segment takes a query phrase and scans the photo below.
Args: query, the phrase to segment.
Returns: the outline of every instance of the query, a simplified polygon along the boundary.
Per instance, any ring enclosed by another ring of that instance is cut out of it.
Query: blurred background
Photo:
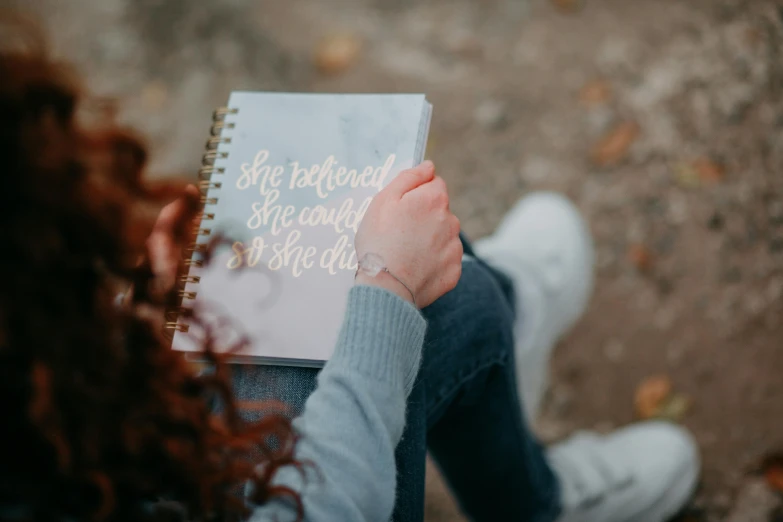
[[[528,190],[553,189],[567,193],[587,215],[596,239],[598,283],[588,314],[556,353],[553,386],[537,432],[550,442],[581,428],[607,431],[638,418],[665,417],[692,428],[704,454],[703,486],[686,521],[783,521],[783,376],[783,6],[764,0],[243,0],[19,0],[18,5],[39,16],[48,29],[55,54],[74,61],[92,93],[117,99],[118,117],[145,133],[154,153],[152,169],[156,176],[196,175],[213,108],[224,104],[231,89],[344,92],[425,92],[435,108],[428,154],[450,186],[453,207],[469,236],[476,238],[491,232],[509,206]],[[428,477],[427,521],[462,520],[435,470]]]

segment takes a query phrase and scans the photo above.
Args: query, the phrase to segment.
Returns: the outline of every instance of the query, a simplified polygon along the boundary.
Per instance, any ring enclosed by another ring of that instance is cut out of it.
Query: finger
[[[453,260],[446,269],[445,273],[450,275],[451,277],[449,290],[453,289],[458,283],[462,272],[462,260],[464,252],[463,246],[461,242],[457,241],[453,246],[449,246],[449,254],[451,259]]]
[[[183,198],[185,205],[185,212],[190,215],[196,215],[200,211],[202,194],[200,190],[194,185],[191,184],[186,186]]]
[[[170,235],[162,233],[154,233],[148,238],[147,243],[148,257],[151,269],[154,275],[166,285],[172,284],[177,272],[178,264],[178,259],[174,244]]]
[[[419,198],[429,203],[429,208],[436,208],[449,209],[449,197],[445,182],[440,176],[435,176],[430,182],[423,184],[408,192],[405,196]]]
[[[165,262],[177,256],[176,249],[173,239],[170,235],[160,232],[155,232],[147,238],[147,246],[148,256],[152,264]]]
[[[184,230],[188,228],[189,222],[188,215],[196,213],[192,202],[200,196],[199,190],[193,185],[188,185],[185,190],[185,194],[173,202],[165,206],[159,214],[153,229],[174,236],[181,236]]]
[[[194,185],[192,184],[188,184],[185,188],[185,194],[190,197],[194,197],[198,198],[200,196],[200,192],[198,188]]]
[[[458,237],[461,230],[460,225],[461,227],[460,222],[458,218],[454,215],[452,214],[450,219],[451,231],[452,235],[456,236]]]
[[[426,161],[416,167],[404,171],[391,181],[388,186],[381,191],[381,193],[399,199],[405,194],[418,187],[430,181],[434,178],[435,172],[434,164],[430,161]]]
[[[445,181],[442,177],[438,176],[436,176],[432,183],[437,190],[442,192],[448,195],[448,190],[447,185]]]
[[[173,229],[184,209],[184,205],[182,200],[178,199],[164,207],[160,212],[154,226],[155,230],[167,231]]]

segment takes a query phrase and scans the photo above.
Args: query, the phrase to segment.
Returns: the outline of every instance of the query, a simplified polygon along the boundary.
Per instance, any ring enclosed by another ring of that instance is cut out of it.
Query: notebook
[[[180,314],[186,308],[196,309],[215,337],[217,351],[230,351],[231,360],[269,364],[319,366],[328,360],[334,348],[357,264],[354,246],[354,234],[372,198],[400,172],[423,161],[431,117],[431,106],[421,94],[312,94],[232,92],[227,107],[215,111],[214,122],[200,174],[204,209],[198,237],[185,262],[189,272],[182,277],[181,307],[168,313],[167,327],[174,331],[172,348],[189,353],[202,350],[205,329]],[[246,349],[236,352],[236,340],[247,339]],[[210,251],[210,262],[204,265],[204,253]]]

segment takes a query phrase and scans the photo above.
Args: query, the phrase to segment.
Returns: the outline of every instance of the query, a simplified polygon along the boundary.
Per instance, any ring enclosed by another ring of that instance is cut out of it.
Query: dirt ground
[[[759,0],[533,0],[297,0],[189,2],[185,0],[28,0],[23,3],[44,17],[57,53],[75,59],[95,93],[120,99],[120,117],[148,134],[155,153],[154,170],[163,174],[196,172],[213,107],[222,105],[231,89],[349,92],[426,92],[435,109],[428,153],[450,185],[453,207],[470,237],[488,234],[515,200],[530,190],[553,189],[569,194],[588,217],[596,240],[598,285],[587,315],[555,353],[553,387],[538,432],[550,442],[581,428],[606,431],[634,420],[634,393],[640,382],[650,375],[667,375],[676,391],[691,402],[681,421],[695,433],[704,457],[703,486],[694,504],[693,520],[766,521],[780,499],[750,474],[764,455],[783,448],[783,173],[783,12],[775,2]],[[359,47],[356,59],[349,57],[331,75],[317,71],[311,58],[324,37],[335,34]],[[434,470],[428,484],[428,521],[459,520],[458,512]]]

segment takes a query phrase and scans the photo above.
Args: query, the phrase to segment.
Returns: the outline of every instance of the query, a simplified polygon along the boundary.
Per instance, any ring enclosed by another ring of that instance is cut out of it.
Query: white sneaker
[[[529,424],[533,425],[548,383],[550,354],[554,346],[583,313],[593,286],[593,248],[588,229],[576,208],[564,197],[554,193],[536,193],[522,199],[508,214],[495,234],[475,243],[477,255],[512,278],[515,288],[518,320],[515,325],[515,356],[519,391]],[[682,428],[663,422],[646,422],[624,429],[607,436],[581,433],[547,451],[548,460],[560,483],[562,512],[559,522],[662,522],[679,511],[694,491],[699,471],[698,451],[690,435]]]
[[[475,243],[477,255],[512,278],[516,292],[517,321],[515,325],[515,350],[517,383],[529,425],[533,425],[548,383],[550,353],[558,340],[572,326],[584,311],[593,286],[593,247],[588,229],[579,212],[567,198],[556,193],[540,192],[522,198],[506,216],[495,234]]]
[[[578,434],[568,440],[549,449],[547,455],[551,466],[560,481],[562,513],[557,522],[665,522],[680,511],[695,491],[700,467],[697,447],[687,431],[673,424],[660,421],[650,421],[619,430],[605,437],[589,434]]]

